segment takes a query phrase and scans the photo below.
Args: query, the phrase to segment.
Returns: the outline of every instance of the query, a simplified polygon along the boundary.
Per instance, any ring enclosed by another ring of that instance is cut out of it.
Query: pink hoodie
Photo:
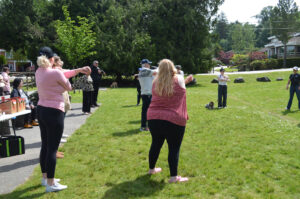
[[[61,70],[57,69],[45,68],[39,67],[36,72],[35,77],[36,75],[36,83],[39,96],[39,100],[38,105],[42,106],[47,107],[58,109],[64,112],[64,99],[62,94],[63,92],[72,90],[71,84],[70,83]],[[66,76],[72,76],[73,72],[69,71],[67,71],[71,73],[70,74],[66,74]]]

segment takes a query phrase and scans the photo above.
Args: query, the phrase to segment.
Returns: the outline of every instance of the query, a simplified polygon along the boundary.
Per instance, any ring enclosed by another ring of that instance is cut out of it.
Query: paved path
[[[25,141],[25,148],[26,152],[24,155],[20,155],[6,158],[0,158],[0,194],[10,193],[12,191],[18,186],[26,181],[32,173],[34,169],[39,163],[39,155],[41,143],[39,127],[35,127],[31,129],[16,130],[16,134],[24,137]],[[82,114],[82,109],[81,111],[82,104],[72,104],[72,110],[69,111],[65,119],[65,123],[64,134],[70,135],[83,124],[85,123],[87,116]],[[93,111],[97,110],[94,107],[92,110]]]
[[[291,73],[293,72],[292,68],[283,68],[285,69],[280,69],[266,70],[250,71],[233,72],[226,72],[226,71],[224,72],[228,75],[235,74],[242,74],[240,75],[247,74],[257,74],[264,73],[277,72],[290,71]],[[221,73],[217,71],[213,72],[215,73],[211,73],[195,74],[198,75],[217,75]]]

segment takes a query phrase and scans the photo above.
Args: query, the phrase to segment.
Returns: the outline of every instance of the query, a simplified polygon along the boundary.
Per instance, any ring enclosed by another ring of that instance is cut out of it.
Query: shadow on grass
[[[113,185],[112,186],[109,190],[107,190],[105,194],[102,198],[104,199],[108,198],[113,199],[122,199],[135,198],[148,197],[155,194],[156,192],[160,191],[164,188],[165,184],[163,181],[160,182],[152,180],[150,175],[144,175],[139,177],[132,181],[127,181],[119,184]]]
[[[207,111],[218,111],[223,109],[224,108],[219,108],[207,109],[206,107]]]
[[[292,111],[290,110],[289,110],[282,111],[282,114],[285,115],[295,113],[296,113],[300,110],[296,110]]]
[[[141,120],[136,120],[134,121],[130,121],[127,123],[132,124],[140,124],[141,122]]]
[[[187,88],[192,88],[203,87],[207,87],[201,84],[195,84],[193,85],[186,85]]]
[[[137,105],[126,105],[122,106],[122,108],[126,108],[137,107]]]
[[[129,136],[136,134],[137,134],[141,131],[138,129],[133,129],[123,132],[118,132],[111,134],[114,136],[122,137]]]
[[[45,193],[43,188],[43,192],[39,193],[27,194],[37,189],[41,188],[41,185],[39,184],[31,187],[30,187],[15,191],[9,194],[0,195],[0,198],[11,199],[24,199],[31,198],[29,199],[39,198],[45,194]]]

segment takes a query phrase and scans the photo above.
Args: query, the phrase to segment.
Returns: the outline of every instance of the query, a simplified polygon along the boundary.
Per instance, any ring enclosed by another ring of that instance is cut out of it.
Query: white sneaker
[[[58,183],[55,183],[51,186],[50,187],[47,183],[46,188],[46,192],[57,192],[68,188],[67,187],[66,185],[62,185]]]
[[[62,143],[66,143],[68,141],[65,139],[61,139],[60,143],[61,142]]]
[[[47,184],[47,178],[42,178],[41,182],[42,186],[46,186]],[[54,178],[54,183],[56,183],[60,182],[60,179],[58,179]]]
[[[68,138],[70,136],[66,134],[64,134],[63,133],[62,138]]]

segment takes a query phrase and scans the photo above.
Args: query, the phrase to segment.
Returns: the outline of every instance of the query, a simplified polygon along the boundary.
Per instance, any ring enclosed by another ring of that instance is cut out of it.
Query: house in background
[[[283,58],[284,54],[284,47],[283,43],[276,38],[276,36],[273,36],[268,38],[269,41],[270,39],[270,43],[266,45],[265,46],[267,52],[268,58],[276,57],[279,58]],[[300,57],[300,33],[295,33],[291,36],[293,37],[288,41],[287,46],[287,58],[296,57]]]
[[[9,52],[4,49],[0,49],[0,55],[2,55],[6,58],[7,64],[9,67],[11,72],[21,72],[30,71],[34,71],[34,66],[32,62],[33,61],[27,60],[14,60],[13,57],[13,52],[12,50]]]

